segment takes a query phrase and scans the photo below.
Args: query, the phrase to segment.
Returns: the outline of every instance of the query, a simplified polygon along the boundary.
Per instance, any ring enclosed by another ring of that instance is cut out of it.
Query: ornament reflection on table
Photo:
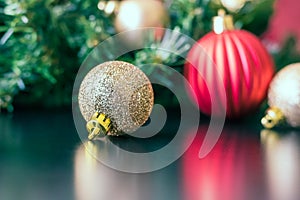
[[[108,156],[118,156],[117,152],[109,152],[110,147],[107,142],[108,138],[104,138],[104,140],[95,142],[88,141],[76,149],[74,157],[74,174],[75,194],[77,200],[113,200],[117,199],[122,200],[152,200],[156,197],[155,199],[166,199],[179,200],[181,183],[179,177],[176,166],[172,167],[152,173],[144,173],[140,174],[130,173],[125,173],[108,167],[96,159],[94,155],[100,154],[105,154]],[[124,158],[114,158],[117,159],[124,160]],[[152,165],[150,161],[148,165]],[[172,180],[172,184],[170,184],[170,180]]]
[[[300,193],[299,189],[300,181],[300,173],[299,169],[300,163],[300,132],[295,130],[291,130],[285,131],[286,130],[277,131],[265,129],[261,131],[261,146],[263,150],[264,156],[264,161],[265,163],[261,166],[265,166],[266,175],[269,194],[268,198],[264,199],[281,200],[294,200],[299,199]]]
[[[257,37],[250,33],[243,30],[234,30],[232,16],[225,14],[224,10],[219,10],[219,15],[214,18],[213,32],[209,33],[199,40],[197,45],[192,48],[188,55],[188,62],[185,66],[185,75],[191,84],[196,95],[194,97],[201,111],[206,114],[211,115],[211,106],[213,100],[219,102],[219,111],[227,109],[226,113],[228,118],[238,118],[251,113],[258,109],[258,108],[266,96],[267,90],[274,73],[274,65],[271,57]],[[226,97],[222,96],[219,91],[220,87],[226,87]],[[209,91],[216,91],[210,94]]]
[[[110,61],[99,65],[90,70],[83,80],[80,86],[78,98],[80,110],[84,118],[87,122],[87,129],[89,133],[88,138],[91,140],[97,136],[114,135],[114,136],[133,132],[146,122],[150,115],[153,106],[154,96],[152,87],[150,81],[144,73],[132,64],[120,61]]]
[[[202,159],[199,159],[199,146],[201,146],[203,138],[205,137],[207,129],[207,125],[200,125],[197,137],[186,153],[182,157],[183,166],[182,170],[184,175],[183,182],[185,195],[183,199],[188,200],[198,200],[202,199],[217,200],[242,200],[257,199],[252,195],[259,192],[263,186],[263,183],[257,174],[262,173],[262,169],[259,167],[261,163],[261,152],[259,146],[259,141],[255,134],[248,134],[252,131],[248,128],[230,126],[225,126],[218,142],[209,155]],[[257,182],[252,182],[256,177],[258,178]]]
[[[300,127],[300,63],[296,63],[287,66],[277,73],[270,85],[268,96],[268,103],[270,107],[267,111],[266,115],[261,121],[263,125],[267,128],[272,128],[277,125],[285,121],[292,127]]]

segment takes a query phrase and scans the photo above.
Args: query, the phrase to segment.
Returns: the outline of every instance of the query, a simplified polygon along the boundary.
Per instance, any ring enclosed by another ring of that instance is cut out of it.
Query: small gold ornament
[[[270,107],[267,111],[266,115],[261,121],[265,128],[272,128],[279,124],[283,121],[286,121],[290,126],[295,127],[300,127],[300,63],[296,63],[287,66],[277,73],[277,74],[271,82],[268,94],[268,103]]]
[[[157,42],[163,37],[164,33],[164,28],[168,25],[170,20],[169,15],[165,3],[161,0],[110,0],[108,1],[100,0],[98,4],[98,9],[102,11],[108,15],[112,15],[114,19],[114,26],[117,33],[121,33],[125,31],[131,31],[131,33],[126,35],[119,35],[121,38],[122,44],[131,49],[138,48],[143,45],[147,42],[149,38],[154,38]],[[149,27],[153,28],[153,32],[146,33],[141,29],[145,28],[149,28]]]
[[[116,28],[119,32],[145,27],[164,27],[164,26],[168,20],[168,16],[167,11],[162,1],[156,0],[149,0],[145,1],[137,0],[124,0],[126,1],[121,1],[119,9],[116,17],[115,24]]]
[[[152,110],[154,98],[153,90],[150,82],[146,75],[143,72],[133,65],[129,63],[120,61],[110,61],[99,65],[90,70],[81,83],[78,97],[80,110],[84,118],[87,122],[86,126],[89,133],[88,139],[93,140],[96,136],[114,135],[114,136],[133,132],[146,122]]]
[[[123,42],[126,46],[135,48],[137,45],[135,44],[143,45],[149,36],[144,34],[143,32],[139,31],[136,29],[152,27],[155,28],[154,32],[150,34],[151,38],[152,36],[156,39],[161,39],[164,34],[163,28],[169,23],[169,17],[167,9],[165,7],[163,2],[159,0],[125,0],[121,1],[114,21],[114,25],[117,32],[120,33],[124,31],[135,30],[138,31],[131,32],[131,34],[126,37],[122,39]]]
[[[225,8],[226,8],[230,11],[232,12],[236,12],[240,10],[245,4],[248,1],[244,0],[221,0],[221,2]],[[249,1],[251,0],[247,0]]]

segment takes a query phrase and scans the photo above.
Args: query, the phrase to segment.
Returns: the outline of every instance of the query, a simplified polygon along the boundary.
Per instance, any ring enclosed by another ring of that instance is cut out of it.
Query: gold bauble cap
[[[95,112],[91,118],[92,119],[88,121],[86,125],[87,131],[89,132],[88,139],[91,140],[98,136],[106,136],[111,126],[111,120],[105,114],[101,113]]]
[[[213,19],[213,30],[216,34],[220,34],[224,32],[226,30],[234,30],[235,28],[234,29],[233,19],[232,15],[226,15],[226,14],[225,10],[221,9],[219,9],[218,12],[218,16],[215,16]]]
[[[261,120],[262,125],[266,128],[270,129],[275,127],[275,126],[279,124],[284,120],[284,116],[282,112],[279,108],[275,107],[271,107],[273,108],[270,108],[266,111],[266,115]]]

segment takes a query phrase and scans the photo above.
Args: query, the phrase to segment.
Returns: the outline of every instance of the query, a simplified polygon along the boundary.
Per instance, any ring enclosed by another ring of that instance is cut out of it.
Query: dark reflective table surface
[[[74,126],[71,111],[35,111],[31,112],[21,111],[12,115],[0,114],[0,200],[46,200],[50,199],[63,200],[73,199],[78,200],[205,200],[300,200],[300,130],[282,130],[278,131],[262,130],[257,121],[231,124],[226,125],[215,147],[203,160],[198,157],[199,151],[208,126],[206,122],[201,122],[194,142],[182,157],[167,167],[151,173],[135,174],[120,172],[105,166],[94,158],[80,140]],[[165,131],[152,140],[133,139],[129,137],[114,138],[108,139],[121,148],[126,148],[132,145],[138,147],[140,152],[144,149],[151,151],[167,143],[173,136],[167,132],[173,128],[170,123]],[[92,150],[105,154],[108,149],[104,146],[100,147],[91,145]]]

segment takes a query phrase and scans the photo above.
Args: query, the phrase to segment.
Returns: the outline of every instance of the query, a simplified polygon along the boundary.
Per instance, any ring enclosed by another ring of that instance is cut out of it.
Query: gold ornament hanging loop
[[[232,30],[236,29],[234,27],[233,19],[232,15],[227,15],[225,11],[226,10],[220,9],[218,11],[218,16],[215,16],[213,19],[213,29],[216,34],[220,34],[227,30]]]
[[[111,121],[105,114],[101,113],[95,112],[91,118],[91,120],[87,122],[86,126],[88,133],[89,131],[88,139],[91,140],[92,140],[98,136],[106,136],[111,126]]]
[[[266,128],[270,129],[275,127],[275,126],[279,124],[284,120],[284,116],[282,112],[279,108],[273,107],[271,108],[270,108],[266,111],[266,115],[261,120],[262,125]]]

